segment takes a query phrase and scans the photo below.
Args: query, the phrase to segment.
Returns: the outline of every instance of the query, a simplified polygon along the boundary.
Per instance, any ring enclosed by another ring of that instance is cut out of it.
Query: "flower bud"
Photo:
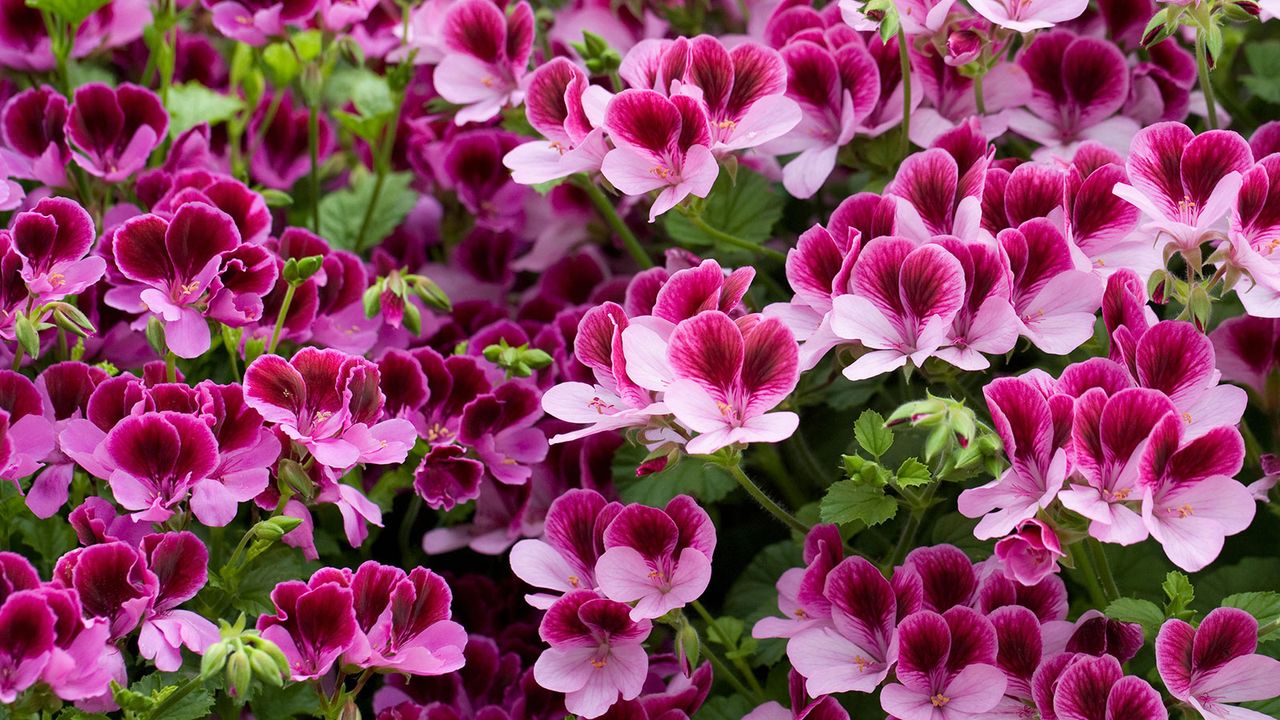
[[[226,663],[226,675],[228,687],[239,697],[245,697],[249,689],[252,679],[252,668],[246,652],[242,649],[230,655]]]
[[[286,677],[270,654],[255,648],[248,648],[246,651],[249,656],[252,674],[265,684],[277,687],[282,687]]]
[[[201,660],[201,677],[207,680],[222,671],[226,663],[234,642],[225,640],[213,644],[206,649]]]

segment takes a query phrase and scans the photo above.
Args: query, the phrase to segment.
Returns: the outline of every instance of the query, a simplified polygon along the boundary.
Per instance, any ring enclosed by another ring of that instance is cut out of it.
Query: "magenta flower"
[[[831,602],[824,594],[828,574],[844,559],[843,540],[836,525],[820,524],[814,526],[805,538],[803,556],[806,566],[802,568],[792,568],[783,573],[775,585],[778,592],[778,606],[784,617],[765,617],[758,621],[752,629],[752,636],[758,638],[790,638],[812,627],[826,627],[831,625]]]
[[[0,159],[13,177],[36,180],[51,187],[66,186],[66,168],[71,159],[65,136],[65,125],[68,114],[68,102],[63,95],[47,85],[27,89],[10,98],[0,111],[0,138],[5,146],[0,151]]]
[[[1134,137],[1127,161],[1129,184],[1117,183],[1113,192],[1143,212],[1149,222],[1144,227],[1160,245],[1171,245],[1184,253],[1196,249],[1205,242],[1225,237],[1227,214],[1236,203],[1243,183],[1243,174],[1253,166],[1253,156],[1248,143],[1236,133],[1228,131],[1210,131],[1197,136],[1182,123],[1160,123],[1144,129]]]
[[[522,580],[535,587],[554,591],[561,594],[584,589],[593,590],[597,588],[596,572],[597,562],[605,550],[605,530],[623,508],[618,502],[610,503],[595,490],[573,489],[555,499],[547,510],[543,538],[522,540],[511,549],[510,562],[513,573]],[[541,609],[549,608],[560,595],[537,593],[524,596],[530,604]]]
[[[98,617],[85,617],[77,592],[47,584],[38,591],[47,607],[54,614],[54,646],[41,674],[41,681],[58,697],[67,701],[81,701],[87,706],[103,702],[110,697],[110,681],[123,682],[126,677],[123,658],[119,650],[110,642],[108,622]]]
[[[1035,675],[1036,703],[1042,717],[1060,720],[1167,720],[1168,713],[1161,700],[1160,694],[1145,681],[1136,677],[1125,677],[1118,660],[1110,655],[1095,657],[1065,653],[1048,660]]]
[[[941,614],[925,611],[909,616],[899,626],[899,653],[896,673],[899,682],[886,685],[881,692],[881,706],[888,713],[903,720],[979,720],[999,704],[1007,686],[1005,674],[996,665],[996,634],[991,622],[971,609],[958,607]]]
[[[458,431],[458,441],[471,450],[484,465],[493,478],[507,485],[521,485],[528,481],[533,471],[532,467],[546,458],[549,443],[542,430],[533,426],[542,415],[536,390],[528,384],[520,382],[507,382],[488,393],[480,396],[463,408]],[[379,424],[396,423],[409,424],[405,421],[389,420]]]
[[[604,551],[597,560],[595,573],[601,592],[612,600],[632,604],[631,617],[635,621],[655,619],[696,600],[705,590],[711,578],[711,562],[716,542],[715,529],[707,513],[688,495],[680,495],[670,501],[664,511],[638,504],[627,506],[608,524],[603,536]]]
[[[719,169],[709,147],[712,143],[708,118],[696,100],[682,94],[669,98],[651,90],[625,90],[610,101],[605,113],[603,126],[616,147],[604,157],[601,170],[606,179],[626,195],[641,195],[656,190],[661,190],[650,209],[650,223],[691,195],[706,197],[715,181]]]
[[[1052,528],[1038,519],[1032,518],[1022,522],[1015,533],[998,541],[995,547],[996,556],[1004,563],[1006,575],[1024,585],[1035,585],[1049,575],[1059,572],[1058,558],[1066,557],[1057,536]]]
[[[1280,357],[1280,320],[1246,315],[1224,320],[1210,335],[1215,351],[1217,369],[1221,372],[1223,380],[1244,385],[1260,395],[1263,393]]]
[[[970,0],[971,7],[978,13],[995,24],[1021,33],[1050,28],[1056,24],[1073,20],[1083,14],[1088,7],[1088,0]]]
[[[112,542],[73,550],[62,556],[54,567],[53,585],[75,590],[87,615],[106,619],[111,639],[118,640],[132,632],[143,619],[158,589],[158,578],[146,566],[146,558],[138,549],[123,542]]]
[[[17,372],[5,370],[0,372],[0,452],[0,479],[9,480],[18,488],[19,480],[41,469],[44,462],[54,449],[53,424],[45,415],[45,407],[39,392],[31,381]],[[41,492],[36,490],[36,506],[42,505],[43,497]]]
[[[604,598],[591,591],[578,590],[566,594],[547,611],[539,628],[539,636],[552,647],[543,651],[534,667],[534,675],[539,685],[549,690],[565,693],[565,707],[569,712],[585,718],[598,718],[620,699],[631,700],[641,694],[650,661],[642,644],[652,630],[650,620],[633,621],[629,616],[630,608],[625,604]]]
[[[140,545],[144,537],[151,532],[150,523],[135,520],[128,514],[123,515],[117,514],[115,506],[110,502],[100,497],[91,496],[69,513],[68,520],[82,546],[121,541],[133,546]]]
[[[1160,677],[1171,694],[1210,720],[1262,720],[1266,715],[1229,704],[1257,700],[1267,700],[1280,695],[1280,661],[1257,653],[1258,621],[1244,611],[1232,608],[1218,608],[1209,613],[1196,628],[1179,619],[1166,620],[1156,639],[1156,659]]]
[[[47,419],[52,419],[55,437],[60,434],[72,420],[83,418],[88,401],[97,385],[107,379],[108,375],[100,369],[78,362],[62,362],[50,366],[38,376],[35,385],[40,395]],[[46,518],[52,516],[66,502],[75,467],[74,461],[57,448],[46,457],[45,467],[34,479],[27,495],[27,504],[38,517]],[[86,498],[86,502],[100,498]]]
[[[202,420],[185,414],[166,412],[136,415],[125,418],[109,432],[97,454],[111,470],[108,477],[114,496],[121,506],[132,511],[135,518],[155,522],[162,522],[172,516],[177,505],[185,500],[195,487],[204,482],[217,482],[209,479],[218,461],[216,440],[209,428]],[[206,517],[201,521],[213,525],[204,505],[193,498],[193,512]]]
[[[221,638],[217,627],[207,619],[194,612],[178,609],[179,605],[195,596],[207,580],[208,549],[196,536],[187,532],[148,535],[143,541],[142,550],[146,558],[148,569],[157,579],[156,593],[143,619],[138,642],[140,654],[153,662],[160,671],[175,671],[182,665],[181,648],[186,647],[199,655]]]
[[[299,351],[289,362],[276,355],[263,355],[245,370],[244,392],[246,404],[308,450],[321,465],[340,471],[357,463],[394,464],[403,462],[416,437],[413,427],[408,421],[400,419],[381,420],[384,397],[378,387],[379,377],[377,366],[367,360],[334,350],[321,350],[309,347]]]
[[[1022,224],[1019,228],[1002,231],[996,240],[1009,258],[1013,274],[1011,300],[1018,317],[1021,334],[1047,354],[1064,355],[1077,348],[1092,336],[1095,322],[1095,314],[1100,306],[1104,288],[1102,281],[1092,273],[1076,268],[1073,250],[1061,231],[1048,219],[1034,219]]]
[[[209,328],[201,307],[222,266],[224,254],[234,250],[240,243],[240,236],[231,217],[211,206],[201,203],[189,203],[180,207],[170,222],[157,215],[142,215],[128,220],[116,231],[112,245],[115,262],[125,277],[143,286],[137,297],[142,307],[158,316],[164,324],[166,342],[175,355],[185,358],[197,358],[209,349],[211,340]],[[116,306],[129,304],[116,299]]]
[[[246,136],[251,139],[262,137],[260,145],[249,145],[247,154],[251,178],[269,188],[287,191],[310,170],[309,137],[309,113],[307,108],[296,101],[290,92],[282,90],[285,94],[269,124],[267,115],[272,98],[264,97],[251,119]],[[326,115],[321,113],[318,124],[318,161],[323,162],[337,149],[337,140],[331,123]]]
[[[999,478],[980,487],[962,491],[958,505],[960,512],[968,517],[983,517],[974,531],[977,538],[988,539],[1006,535],[1052,502],[1060,490],[1068,472],[1068,445],[1072,406],[1070,397],[1059,395],[1047,397],[1035,383],[1035,377],[999,378],[988,384],[983,391],[993,418],[993,423],[1012,465]]]
[[[850,293],[834,299],[830,328],[838,337],[859,342],[869,350],[843,371],[849,380],[863,380],[903,367],[909,362],[918,367],[947,343],[949,330],[965,299],[964,269],[956,258],[939,245],[918,245],[903,237],[877,238],[863,247],[850,279]]]
[[[608,149],[603,133],[587,115],[585,103],[586,92],[591,86],[586,72],[567,58],[557,57],[537,68],[529,79],[525,101],[525,112],[530,125],[546,139],[524,143],[507,153],[502,162],[511,172],[511,180],[521,184],[538,184],[576,173],[599,170]]]
[[[357,625],[369,642],[355,644],[343,660],[367,668],[379,668],[416,676],[431,676],[454,672],[464,665],[463,650],[467,643],[467,632],[456,622],[450,620],[452,592],[440,576],[419,566],[407,574],[401,569],[369,561],[362,564],[352,576],[350,582]]]
[[[1132,232],[1137,226],[1140,216],[1139,210],[1113,193],[1115,185],[1128,181],[1121,156],[1097,143],[1090,141],[1081,144],[1067,173],[1065,193],[1065,221],[1068,238],[1090,261],[1095,272],[1107,276],[1127,268],[1145,278],[1160,267],[1162,258],[1153,244]]]
[[[898,601],[894,588],[875,567],[864,558],[850,557],[831,568],[821,591],[830,608],[830,623],[804,629],[791,638],[787,647],[788,657],[796,671],[805,677],[808,694],[817,697],[836,692],[872,692],[887,676],[898,657],[899,643],[897,632]]]
[[[123,182],[144,167],[150,152],[162,142],[168,130],[168,116],[156,94],[145,88],[129,83],[124,83],[115,88],[99,83],[90,83],[76,88],[66,124],[66,135],[70,145],[72,158],[85,172],[111,183]]]
[[[1245,174],[1231,217],[1228,237],[1229,265],[1247,274],[1247,279],[1236,283],[1235,290],[1249,316],[1268,317],[1280,317],[1280,256],[1275,253],[1280,237],[1280,217],[1275,212],[1280,203],[1280,156],[1271,155],[1262,158]]]
[[[20,275],[37,302],[55,301],[81,292],[101,279],[106,267],[105,259],[97,256],[86,257],[95,240],[94,224],[89,214],[75,202],[65,198],[49,197],[39,201],[29,211],[18,213],[12,223],[13,248],[22,261]]]
[[[1185,431],[1188,441],[1216,427],[1235,426],[1240,420],[1247,404],[1247,393],[1240,388],[1220,384],[1212,341],[1201,333],[1190,322],[1164,321],[1152,326],[1134,340],[1132,331],[1127,327],[1118,328],[1113,337],[1129,366],[1130,373],[1140,386],[1159,390],[1171,400],[1185,423]],[[1180,358],[1179,363],[1168,363],[1167,358]]]
[[[54,650],[55,628],[55,617],[40,592],[33,590],[19,590],[7,596],[0,605],[0,652],[0,702],[13,703],[19,694],[38,682]]]
[[[810,698],[805,689],[804,678],[792,669],[788,676],[789,695],[791,706],[789,710],[775,701],[765,703],[743,717],[742,720],[849,720],[849,714],[834,697],[826,696],[815,699]]]
[[[795,101],[787,97],[787,68],[782,58],[776,51],[755,43],[743,43],[729,49],[718,39],[708,35],[700,35],[689,40],[679,39],[668,47],[667,54],[688,55],[688,63],[681,78],[667,78],[673,83],[678,80],[680,94],[691,94],[694,88],[700,91],[702,104],[710,124],[712,152],[722,154],[758,146],[783,136],[802,120],[801,110]]]
[[[774,155],[800,153],[783,167],[783,182],[788,192],[797,197],[808,198],[815,194],[834,169],[839,149],[848,143],[870,115],[880,97],[880,75],[874,59],[860,43],[850,43],[833,52],[822,45],[805,40],[788,43],[780,52],[788,70],[787,97],[800,106],[801,119],[787,134],[765,145],[761,150]]]
[[[1142,518],[1151,535],[1162,545],[1167,556],[1179,567],[1190,572],[1198,571],[1209,565],[1220,554],[1225,537],[1245,531],[1257,510],[1254,498],[1247,488],[1232,477],[1242,468],[1244,453],[1243,439],[1236,427],[1216,427],[1192,439],[1184,438],[1184,419],[1170,411],[1151,432],[1140,468],[1138,481],[1142,492]]]
[[[1125,150],[1139,128],[1135,120],[1115,114],[1124,106],[1129,94],[1129,74],[1124,56],[1115,45],[1103,39],[1080,37],[1066,30],[1056,30],[1039,36],[1019,54],[1017,61],[1031,79],[1033,91],[1027,108],[1009,111],[1009,129],[1045,146],[1041,153],[1071,156],[1074,144],[1092,140],[1118,151]],[[1072,3],[1040,2],[1034,4],[1058,6]]]
[[[938,357],[959,368],[971,371],[981,370],[991,366],[984,354],[1001,355],[1014,349],[1018,336],[1018,316],[1011,302],[1010,271],[1007,255],[992,245],[980,242],[965,242],[953,237],[941,237],[935,240],[959,260],[964,270],[965,298],[948,331],[947,345],[939,349]]]
[[[342,655],[358,643],[367,642],[360,631],[356,618],[353,591],[342,582],[326,581],[321,570],[307,583],[294,580],[278,584],[271,594],[276,614],[260,616],[256,625],[262,637],[276,644],[288,659],[294,680],[309,680],[325,674]]]
[[[455,120],[458,125],[489,121],[505,107],[518,105],[524,98],[524,79],[531,54],[534,37],[534,13],[528,2],[518,2],[508,14],[489,0],[460,0],[451,5],[444,16],[442,34],[446,54],[436,67],[433,77],[434,85],[440,96],[452,103],[464,106],[456,113]]]
[[[798,425],[798,415],[790,412],[771,412],[794,388],[798,380],[798,351],[794,339],[781,321],[752,315],[735,322],[722,312],[704,312],[681,322],[672,333],[667,351],[667,359],[677,379],[668,386],[662,398],[679,423],[700,434],[685,446],[689,454],[709,454],[734,444],[756,442],[779,442],[792,434]]]
[[[224,35],[234,40],[254,46],[264,45],[272,38],[284,35],[288,25],[300,25],[314,15],[318,0],[282,0],[274,2],[270,0],[205,0],[205,5],[211,10],[214,27]]]

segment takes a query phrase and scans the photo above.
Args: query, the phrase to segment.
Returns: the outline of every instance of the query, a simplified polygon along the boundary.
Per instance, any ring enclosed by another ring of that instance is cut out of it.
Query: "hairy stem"
[[[626,249],[641,269],[652,268],[654,264],[634,234],[618,214],[613,204],[599,186],[584,175],[573,178],[574,184],[585,192],[602,218],[611,230],[621,238]]]
[[[1208,129],[1215,130],[1219,128],[1219,124],[1214,93],[1210,78],[1210,73],[1205,35],[1206,31],[1202,28],[1197,28],[1195,49],[1200,87],[1205,98],[1207,113]]]
[[[803,535],[808,533],[810,528],[774,501],[744,473],[739,463],[734,463],[727,466],[727,468],[739,484],[764,509],[789,528]]]

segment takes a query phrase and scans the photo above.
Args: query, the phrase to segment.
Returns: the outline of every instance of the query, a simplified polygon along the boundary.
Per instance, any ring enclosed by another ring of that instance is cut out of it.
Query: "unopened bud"
[[[201,660],[201,677],[206,680],[210,679],[222,671],[232,648],[232,642],[226,641],[219,641],[206,649]]]
[[[245,697],[252,681],[252,668],[246,652],[242,650],[230,655],[226,663],[226,675],[228,687],[239,697]]]

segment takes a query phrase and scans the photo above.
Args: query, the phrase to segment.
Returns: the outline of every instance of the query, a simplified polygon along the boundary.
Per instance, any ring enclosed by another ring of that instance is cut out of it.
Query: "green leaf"
[[[626,503],[639,503],[654,507],[662,507],[677,495],[688,494],[705,503],[712,503],[724,499],[738,484],[727,471],[711,462],[691,457],[685,458],[676,464],[656,473],[642,477],[635,477],[635,470],[644,455],[633,453],[628,456],[631,461],[615,466],[615,482],[621,500]]]
[[[385,79],[381,76],[371,72],[360,72],[351,86],[351,100],[360,114],[366,117],[388,117],[393,114],[396,108],[395,102]]]
[[[262,61],[268,78],[275,87],[280,88],[288,87],[298,75],[301,69],[297,56],[289,46],[283,43],[273,43],[265,48],[262,53]]]
[[[870,526],[878,525],[894,517],[898,509],[897,501],[884,493],[883,489],[846,480],[833,483],[820,503],[820,513],[822,521],[841,525],[858,521]]]
[[[1154,602],[1133,598],[1119,598],[1110,604],[1104,613],[1111,618],[1125,622],[1133,622],[1142,625],[1148,637],[1152,637],[1156,634],[1166,618],[1164,613]]]
[[[743,169],[738,172],[736,183],[725,173],[721,173],[707,198],[701,218],[713,228],[758,245],[772,236],[772,229],[781,217],[785,200],[772,184],[761,175]],[[664,215],[665,228],[671,237],[680,243],[697,246],[708,246],[717,244],[715,238],[696,227],[685,217],[674,211]]]
[[[931,473],[925,465],[915,458],[906,458],[898,469],[894,481],[898,487],[908,488],[929,485],[933,480]]]
[[[1166,607],[1166,616],[1171,617],[1177,617],[1183,615],[1194,601],[1195,591],[1188,577],[1180,572],[1174,571],[1168,573],[1162,587],[1167,600]]]
[[[235,96],[221,94],[209,89],[197,82],[192,81],[184,84],[176,84],[170,88],[167,106],[170,116],[170,135],[175,138],[182,133],[202,123],[208,123],[211,127],[230,119],[243,109],[243,102]]]
[[[357,250],[356,243],[367,212],[369,221],[362,243],[364,247],[373,247],[392,232],[406,217],[416,204],[419,195],[411,189],[412,175],[408,173],[391,173],[386,176],[373,211],[368,210],[373,198],[376,176],[360,168],[353,171],[349,187],[326,195],[320,202],[320,234],[336,246],[348,250]]]
[[[754,707],[748,698],[738,695],[732,696],[718,696],[709,698],[693,716],[693,720],[739,720],[748,714]]]
[[[1252,74],[1243,76],[1241,80],[1254,95],[1271,104],[1280,104],[1280,41],[1250,41],[1244,45],[1244,51]]]
[[[308,683],[287,684],[284,688],[256,693],[249,705],[256,717],[265,718],[283,719],[301,716],[306,717],[316,717],[321,715],[317,696],[312,685]]]
[[[149,714],[147,720],[196,720],[207,717],[213,705],[214,697],[207,687],[201,686],[196,688],[167,710],[159,715]],[[185,684],[189,678],[178,673],[163,673],[157,672],[142,677],[127,688],[129,692],[149,696],[157,705],[181,685]]]
[[[73,27],[77,27],[92,14],[106,5],[110,0],[27,0],[27,7],[38,9],[63,20]]]
[[[1240,609],[1246,611],[1256,619],[1260,626],[1266,626],[1280,619],[1280,593],[1274,592],[1245,592],[1229,596],[1222,601],[1222,606]],[[1260,637],[1259,640],[1267,640],[1277,635],[1277,630],[1273,629]]]
[[[893,431],[885,426],[885,420],[880,414],[872,410],[865,410],[856,421],[854,427],[855,439],[861,448],[878,459],[888,452],[894,441]]]
[[[783,573],[802,564],[802,554],[800,546],[791,539],[766,546],[757,553],[731,586],[724,603],[723,612],[727,615],[743,619],[749,627],[761,618],[781,614],[777,602],[778,598],[776,583]],[[785,652],[786,640],[776,639],[761,640],[753,659],[756,665],[771,665],[779,661]]]
[[[51,570],[57,559],[77,545],[76,535],[68,523],[60,517],[56,515],[47,519],[39,519],[27,511],[14,522],[23,543],[36,553],[40,561],[39,564],[46,574]]]

